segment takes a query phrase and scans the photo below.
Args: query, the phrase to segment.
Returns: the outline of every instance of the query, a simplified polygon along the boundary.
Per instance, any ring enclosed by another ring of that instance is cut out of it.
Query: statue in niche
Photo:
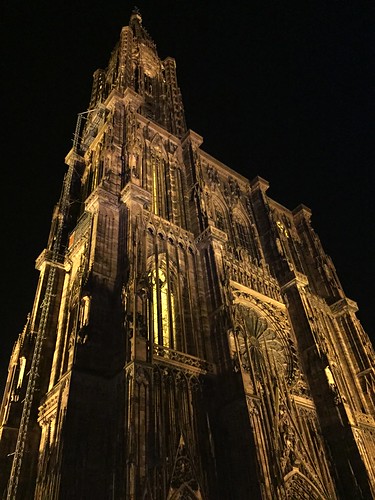
[[[137,326],[136,331],[137,329],[137,335],[141,337],[146,339],[147,337],[147,326],[143,316],[141,313],[137,313]]]
[[[217,188],[215,187],[220,185],[220,183],[219,176],[217,170],[213,167],[209,165],[207,167],[207,172],[208,182],[211,189],[214,190]]]
[[[136,140],[136,134],[137,124],[134,111],[132,109],[130,105],[127,109],[128,113],[127,114],[126,126],[127,140],[129,147],[129,148],[135,144]]]
[[[74,347],[75,343],[75,340],[73,331],[72,331],[69,336],[68,346],[68,350],[69,350]]]
[[[296,435],[287,416],[287,412],[285,407],[283,403],[280,404],[279,417],[279,421],[280,421],[278,430],[280,447],[281,451],[280,464],[283,471],[287,469],[291,469],[296,461],[295,447],[296,445]]]
[[[135,140],[135,141],[133,146],[129,148],[128,157],[128,167],[133,178],[138,179],[140,178],[140,168],[141,146],[141,141],[139,137],[138,136]]]
[[[77,343],[80,344],[86,344],[88,340],[88,327],[89,326],[85,325],[78,330],[77,335]]]
[[[209,194],[209,193],[206,192],[205,195],[206,199],[205,204],[205,208],[207,217],[212,220],[213,219],[213,215],[211,203],[211,198]]]
[[[233,329],[229,329],[231,330],[228,330],[228,340],[230,355],[232,363],[233,371],[236,373],[240,372],[241,368],[240,366],[240,362],[236,346]]]
[[[224,187],[224,194],[228,200],[229,204],[233,206],[237,203],[240,197],[241,193],[241,191],[237,181],[231,177],[229,177],[227,182]]]

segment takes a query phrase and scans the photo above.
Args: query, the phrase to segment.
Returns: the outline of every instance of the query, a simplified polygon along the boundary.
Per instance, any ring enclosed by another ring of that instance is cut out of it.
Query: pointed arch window
[[[250,228],[251,227],[249,221],[240,213],[234,214],[233,226],[234,230],[235,244],[247,250],[253,258],[258,258],[258,253],[255,239]]]
[[[157,215],[163,216],[165,212],[165,202],[163,194],[163,187],[165,175],[163,158],[158,155],[152,155],[152,171],[153,183],[152,181],[153,188],[152,192],[153,196],[153,212]]]
[[[237,218],[234,225],[236,234],[237,243],[241,246],[247,249],[250,245],[250,236],[249,232],[248,227],[243,220]]]
[[[168,218],[170,213],[170,197],[171,187],[169,171],[169,166],[167,161],[167,157],[161,139],[156,138],[152,147],[151,154],[152,193],[152,207],[155,214],[164,218]]]
[[[221,206],[217,203],[216,202],[214,206],[215,210],[215,224],[218,229],[224,232],[226,232],[227,228],[227,221],[226,217],[225,212],[222,206]]]
[[[161,267],[154,269],[150,272],[150,276],[152,287],[152,303],[153,325],[153,335],[155,343],[170,348],[176,348],[176,296],[174,292],[173,287],[166,270]]]

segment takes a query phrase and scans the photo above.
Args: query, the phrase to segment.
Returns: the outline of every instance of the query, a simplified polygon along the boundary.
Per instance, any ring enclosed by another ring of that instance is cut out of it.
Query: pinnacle
[[[131,18],[137,18],[140,23],[142,22],[142,19],[140,11],[138,7],[136,6],[134,6],[132,12]]]

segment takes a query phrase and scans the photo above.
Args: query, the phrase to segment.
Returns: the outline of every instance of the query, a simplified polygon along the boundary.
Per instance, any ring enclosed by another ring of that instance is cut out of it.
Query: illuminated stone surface
[[[66,163],[75,166],[59,257],[51,258],[62,205],[55,207],[48,247],[36,261],[41,276],[32,313],[13,350],[0,417],[0,493],[6,492],[42,309],[49,303],[37,380],[20,468],[16,499],[61,499],[299,499],[370,498],[374,492],[374,459],[373,349],[355,314],[357,305],[345,296],[332,263],[311,226],[309,209],[301,205],[292,212],[267,196],[268,182],[258,177],[250,182],[200,149],[203,138],[187,129],[173,58],[161,61],[137,11],[133,13],[105,70],[96,70],[88,114]],[[48,291],[48,276],[55,269],[52,291]]]

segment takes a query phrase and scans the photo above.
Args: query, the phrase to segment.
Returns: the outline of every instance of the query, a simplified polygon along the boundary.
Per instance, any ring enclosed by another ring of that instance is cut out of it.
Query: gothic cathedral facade
[[[193,500],[300,499],[371,499],[375,494],[374,352],[356,316],[356,304],[345,295],[334,269],[310,223],[311,211],[302,205],[291,211],[267,196],[268,182],[259,177],[249,181],[202,150],[202,137],[186,128],[183,105],[172,57],[161,61],[136,9],[110,58],[107,70],[96,70],[89,110],[79,115],[73,147],[65,159],[68,166],[60,199],[54,211],[48,246],[35,261],[40,275],[32,312],[13,349],[0,416],[0,494],[7,499]]]

